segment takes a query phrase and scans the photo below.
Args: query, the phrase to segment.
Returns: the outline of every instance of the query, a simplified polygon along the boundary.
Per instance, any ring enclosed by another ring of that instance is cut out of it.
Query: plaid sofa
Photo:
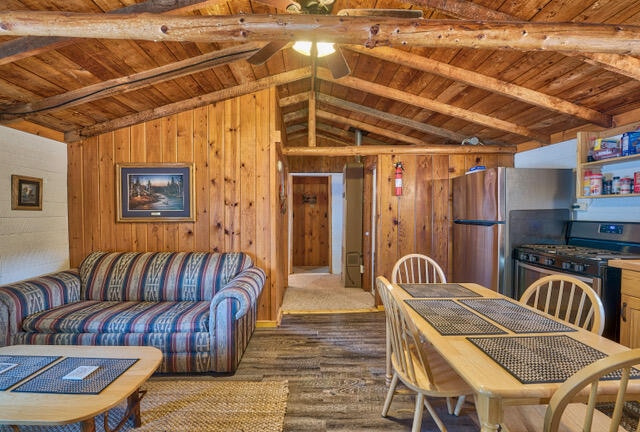
[[[159,372],[234,372],[255,328],[257,301],[265,282],[265,272],[254,265],[250,257],[243,253],[175,252],[99,252],[89,254],[78,268],[38,277],[0,287],[0,345],[26,344],[129,345],[150,345],[161,349],[165,357]]]

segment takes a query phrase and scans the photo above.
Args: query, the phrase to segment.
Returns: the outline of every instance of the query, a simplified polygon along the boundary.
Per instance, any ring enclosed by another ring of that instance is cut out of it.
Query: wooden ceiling
[[[458,146],[476,136],[482,145],[521,150],[568,139],[577,130],[614,126],[640,120],[640,2],[633,0],[336,0],[327,16],[288,13],[271,0],[5,0],[0,3],[0,124],[11,126],[25,121],[63,133],[69,142],[277,85],[284,143],[289,147],[354,146],[356,129],[363,131],[362,145]],[[246,61],[269,41],[290,42],[299,38],[337,42],[351,71],[349,75],[335,80],[323,59],[315,60],[291,50],[290,43],[259,66]],[[366,8],[422,10],[423,18],[337,16],[337,10]]]

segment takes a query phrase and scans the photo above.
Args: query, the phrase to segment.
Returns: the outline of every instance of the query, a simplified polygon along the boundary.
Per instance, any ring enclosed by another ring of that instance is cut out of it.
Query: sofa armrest
[[[264,271],[258,267],[253,266],[243,271],[230,281],[215,295],[211,301],[211,318],[214,319],[215,311],[219,304],[227,299],[233,299],[236,303],[234,319],[239,319],[251,309],[255,310],[258,298],[263,288],[265,282],[266,276]]]
[[[80,278],[77,270],[73,269],[32,278],[0,287],[0,346],[11,345],[14,334],[20,331],[22,322],[24,318],[37,312],[77,301],[80,297]]]
[[[266,278],[264,271],[257,267],[252,267],[243,271],[225,285],[213,298],[210,305],[209,327],[211,340],[211,369],[216,372],[234,372],[255,328],[257,312],[257,300],[263,288]]]

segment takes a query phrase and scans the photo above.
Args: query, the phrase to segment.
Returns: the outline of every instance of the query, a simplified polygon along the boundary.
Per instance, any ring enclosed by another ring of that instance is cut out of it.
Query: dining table
[[[474,391],[475,403],[482,432],[497,431],[503,419],[503,410],[508,405],[521,405],[547,404],[554,393],[567,378],[583,367],[599,359],[630,348],[563,321],[475,283],[432,283],[428,284],[392,284],[391,293],[405,308],[411,321],[425,343],[430,343]],[[612,400],[618,387],[618,380],[614,376],[600,384],[600,400]],[[640,398],[640,370],[634,370],[628,393]]]

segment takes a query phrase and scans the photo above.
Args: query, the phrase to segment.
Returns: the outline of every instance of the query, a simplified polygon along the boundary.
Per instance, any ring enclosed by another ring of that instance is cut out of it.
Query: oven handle
[[[623,302],[622,305],[621,314],[621,318],[623,322],[627,322],[626,315],[627,302]]]

